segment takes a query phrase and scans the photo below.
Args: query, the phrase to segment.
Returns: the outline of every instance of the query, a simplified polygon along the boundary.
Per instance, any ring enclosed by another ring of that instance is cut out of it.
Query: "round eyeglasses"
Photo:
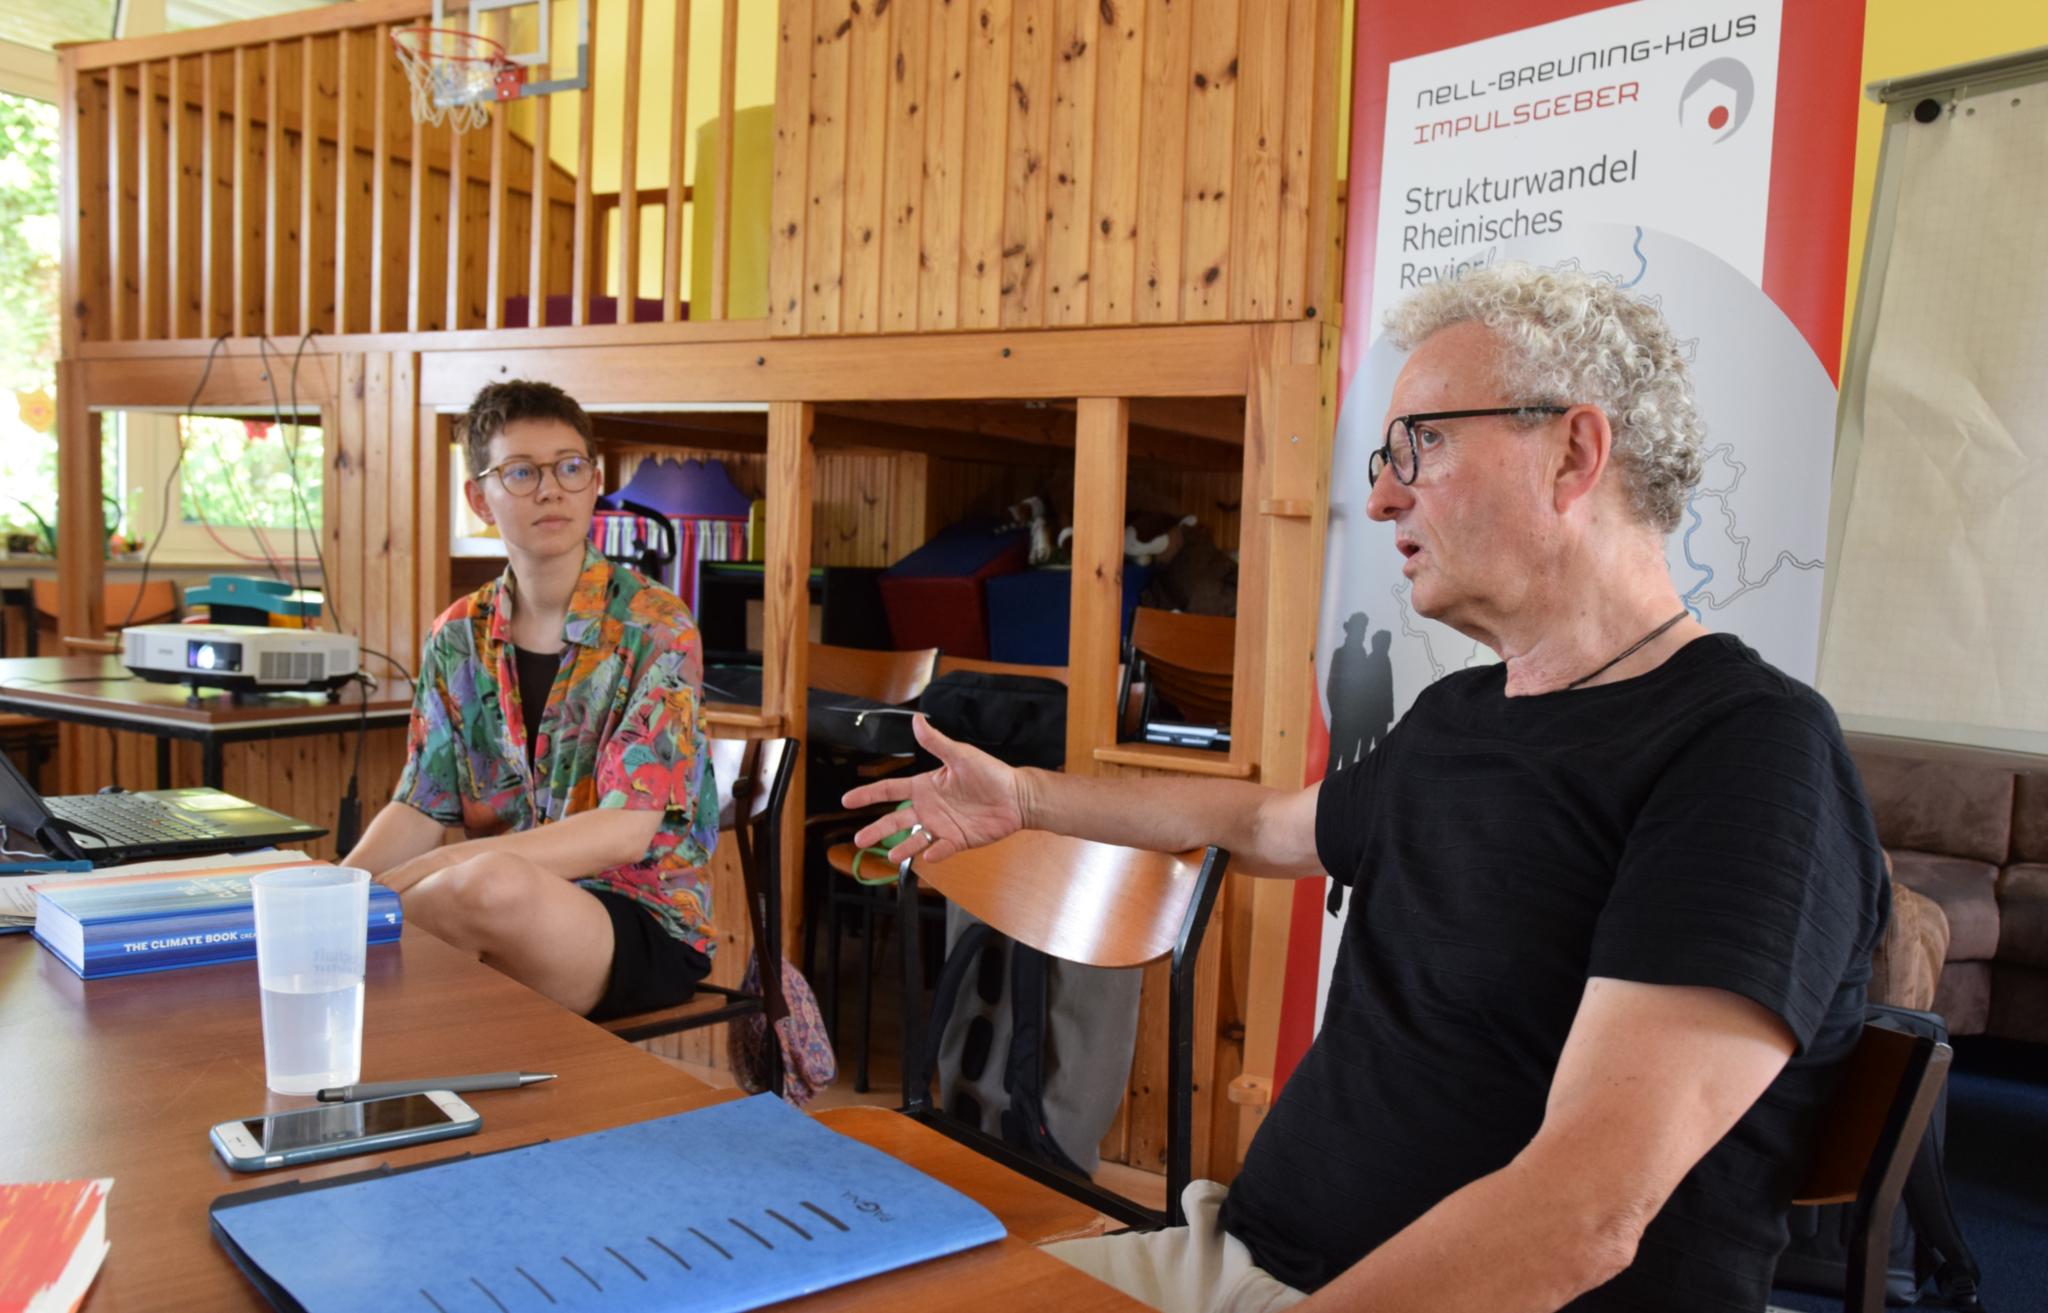
[[[537,493],[541,485],[543,471],[551,471],[558,489],[566,493],[580,492],[589,486],[595,476],[596,464],[592,457],[580,454],[563,457],[552,462],[536,462],[522,458],[507,460],[476,475],[479,481],[490,475],[496,475],[506,492],[517,497],[531,497]]]
[[[1412,485],[1418,475],[1421,454],[1440,445],[1444,436],[1429,426],[1434,422],[1455,419],[1501,416],[1564,415],[1570,407],[1549,405],[1520,406],[1413,413],[1394,417],[1388,424],[1382,446],[1369,457],[1369,484],[1375,484],[1381,472],[1390,467],[1401,485]]]

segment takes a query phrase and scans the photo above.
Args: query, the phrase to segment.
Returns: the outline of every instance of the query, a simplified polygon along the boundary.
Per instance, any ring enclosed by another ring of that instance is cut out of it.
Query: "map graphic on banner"
[[[1330,734],[1329,770],[1355,762],[1430,683],[1452,671],[1497,660],[1488,648],[1412,611],[1391,526],[1366,517],[1368,456],[1381,443],[1389,396],[1405,355],[1378,334],[1385,309],[1420,287],[1508,261],[1592,273],[1657,302],[1688,354],[1705,429],[1705,472],[1666,548],[1673,579],[1686,605],[1709,629],[1736,634],[1785,672],[1810,683],[1816,673],[1836,407],[1834,381],[1804,336],[1762,289],[1779,56],[1780,5],[1639,1],[1389,64],[1384,142],[1369,310],[1349,320],[1350,362],[1335,444],[1317,659],[1318,692]],[[1324,918],[1314,1016],[1320,1018],[1348,901],[1335,918]]]

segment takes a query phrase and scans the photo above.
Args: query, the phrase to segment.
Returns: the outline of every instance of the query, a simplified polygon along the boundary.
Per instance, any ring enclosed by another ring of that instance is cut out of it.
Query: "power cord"
[[[267,334],[261,334],[257,341],[262,376],[267,386],[272,403],[273,424],[287,457],[288,476],[292,491],[291,540],[290,558],[293,565],[294,587],[296,591],[304,593],[302,558],[299,550],[300,520],[306,509],[299,489],[296,444],[285,423],[278,386],[270,357],[270,343]],[[294,405],[293,424],[298,420]]]
[[[126,629],[133,621],[145,591],[153,558],[169,522],[172,495],[185,455],[182,427],[178,436],[178,455],[164,481],[162,501],[156,529],[145,551],[139,581],[128,612],[119,628]],[[184,411],[185,420],[191,419],[207,383],[216,358],[227,342],[227,334],[222,334],[211,343],[201,374]]]
[[[310,529],[313,519],[306,507],[298,466],[299,436],[297,418],[299,413],[298,396],[299,370],[307,349],[317,330],[309,328],[301,337],[295,349],[289,379],[289,395],[294,422],[289,452],[289,462],[294,500],[299,513],[303,515]],[[335,616],[334,624],[337,632],[342,628],[335,596],[334,580],[328,571],[321,545],[321,532],[312,532],[313,551],[320,568],[323,595],[327,610]],[[296,537],[294,551],[296,557]]]
[[[356,677],[360,695],[358,732],[350,778],[337,812],[336,835],[338,849],[344,856],[355,847],[361,836],[362,825],[359,783],[367,729],[367,711],[369,692],[378,682],[374,677],[359,671]],[[382,659],[398,670],[417,694],[418,685],[408,668],[401,662],[385,653],[360,646],[362,652]]]

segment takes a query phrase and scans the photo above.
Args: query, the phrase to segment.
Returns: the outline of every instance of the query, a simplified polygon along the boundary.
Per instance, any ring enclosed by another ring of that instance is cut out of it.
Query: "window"
[[[25,97],[0,94],[0,382],[9,394],[0,398],[0,528],[15,547],[43,541],[56,513],[55,366],[59,348],[59,241],[57,195],[57,107]]]
[[[119,434],[118,480],[110,474],[107,486],[110,497],[118,488],[126,537],[159,538],[155,560],[177,562],[236,560],[286,571],[304,570],[310,582],[318,563],[316,546],[323,522],[323,432],[316,423],[279,426],[272,415],[195,415],[130,412],[108,418]],[[184,464],[178,464],[178,437],[185,440]]]

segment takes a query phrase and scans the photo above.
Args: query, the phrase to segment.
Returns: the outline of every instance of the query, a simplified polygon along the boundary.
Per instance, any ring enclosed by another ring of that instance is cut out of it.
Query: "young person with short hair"
[[[425,642],[408,739],[408,761],[393,797],[345,860],[399,892],[407,919],[577,1012],[602,1019],[680,1003],[708,972],[713,936],[707,861],[716,836],[717,804],[701,708],[701,643],[693,619],[678,596],[597,552],[588,541],[599,485],[590,420],[574,399],[546,382],[511,381],[483,387],[461,422],[471,508],[501,533],[509,559],[505,573],[443,612]],[[444,845],[444,830],[460,825],[464,839]]]

